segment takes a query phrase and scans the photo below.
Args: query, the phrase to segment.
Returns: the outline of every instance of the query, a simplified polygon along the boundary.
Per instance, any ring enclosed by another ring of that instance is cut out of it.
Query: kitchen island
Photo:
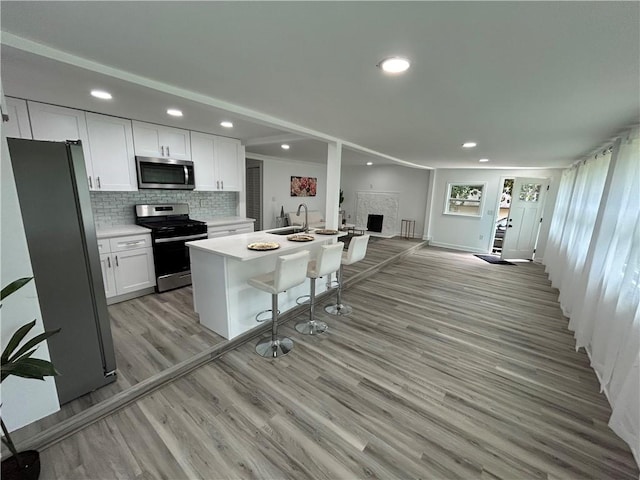
[[[334,235],[322,235],[309,232],[315,238],[310,242],[297,242],[288,240],[286,235],[277,235],[271,230],[254,232],[190,242],[186,243],[190,250],[191,268],[195,311],[199,314],[201,324],[226,338],[231,339],[259,325],[255,318],[257,313],[271,308],[271,296],[252,287],[247,283],[248,279],[274,270],[277,257],[303,250],[309,250],[312,259],[322,245],[335,242],[344,232]],[[279,309],[281,314],[296,306],[296,297],[309,294],[310,284],[308,278],[304,283],[279,295]],[[275,250],[257,251],[248,249],[247,245],[260,242],[275,242],[281,245]],[[326,282],[317,282],[316,295],[326,291]]]

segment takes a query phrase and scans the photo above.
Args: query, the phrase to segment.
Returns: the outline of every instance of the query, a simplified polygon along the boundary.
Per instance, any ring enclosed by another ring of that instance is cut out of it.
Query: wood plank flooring
[[[227,340],[199,324],[198,315],[193,311],[192,288],[186,287],[158,294],[153,294],[117,304],[108,307],[110,316],[117,368],[117,378],[115,382],[63,405],[59,411],[14,432],[13,437],[16,442],[23,442],[42,432],[131,387],[213,346],[221,344]],[[379,238],[373,238],[365,260],[350,267],[345,275],[346,279],[377,265],[417,244],[420,240],[388,239],[381,243]]]
[[[229,479],[482,478],[491,479],[556,478],[637,479],[639,471],[627,446],[606,425],[611,411],[583,352],[575,352],[573,339],[556,301],[557,295],[539,265],[525,263],[514,266],[491,265],[469,254],[426,248],[346,290],[343,299],[355,307],[351,317],[336,318],[317,311],[330,327],[328,334],[314,338],[297,334],[291,322],[280,330],[296,341],[292,354],[274,361],[255,356],[252,341],[169,384],[42,452],[42,479],[180,478]]]

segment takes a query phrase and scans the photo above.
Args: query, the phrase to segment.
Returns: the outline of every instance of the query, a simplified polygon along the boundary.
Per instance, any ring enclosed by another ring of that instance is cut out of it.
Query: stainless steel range
[[[156,291],[161,292],[192,284],[191,283],[189,248],[185,246],[185,242],[207,238],[207,224],[203,222],[189,218],[189,204],[156,204],[154,205],[135,205],[136,223],[141,226],[151,229],[152,242],[155,270],[157,281]]]

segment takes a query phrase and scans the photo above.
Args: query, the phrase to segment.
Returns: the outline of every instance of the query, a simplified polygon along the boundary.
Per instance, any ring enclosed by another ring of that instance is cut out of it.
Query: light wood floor
[[[153,294],[108,306],[116,356],[117,378],[115,382],[63,405],[59,411],[12,433],[14,440],[18,442],[25,440],[121,392],[210,347],[228,341],[219,335],[200,325],[198,316],[193,309],[192,287],[187,287],[158,294]],[[345,274],[345,279],[380,263],[392,256],[402,252],[416,244],[420,240],[388,239],[383,242],[378,238],[373,238],[366,259],[350,267]]]
[[[629,448],[606,427],[610,409],[584,353],[574,351],[574,342],[556,301],[557,291],[552,289],[540,266],[528,263],[514,266],[491,265],[468,254],[427,248],[345,291],[344,298],[355,307],[353,316],[345,318],[321,317],[331,325],[328,334],[316,338],[297,335],[291,322],[281,330],[297,342],[289,356],[273,361],[255,356],[252,344],[246,344],[42,452],[42,479],[183,478],[230,479],[482,478],[501,479],[558,478],[631,479],[639,476]]]

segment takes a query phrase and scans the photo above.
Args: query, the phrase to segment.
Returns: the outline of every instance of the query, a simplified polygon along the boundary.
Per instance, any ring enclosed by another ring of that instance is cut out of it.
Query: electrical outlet
[[[480,234],[482,235],[479,235],[479,239],[482,240],[484,239],[484,235]]]

